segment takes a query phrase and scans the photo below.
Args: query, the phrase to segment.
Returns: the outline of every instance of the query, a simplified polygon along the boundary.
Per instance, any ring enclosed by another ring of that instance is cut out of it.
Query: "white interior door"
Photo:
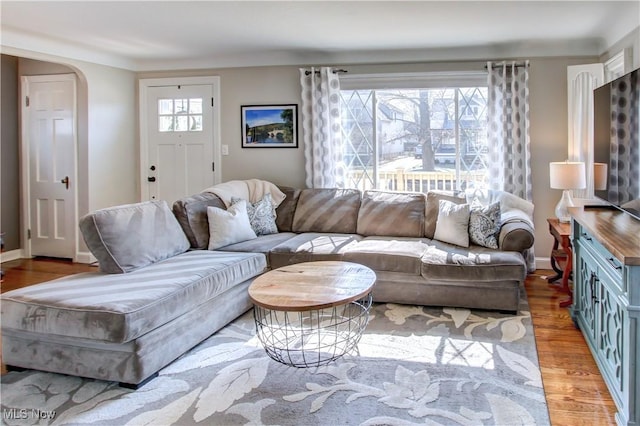
[[[76,80],[74,73],[66,75],[34,76],[23,77],[23,93],[25,97],[23,112],[23,154],[26,158],[28,205],[28,227],[31,235],[29,251],[31,256],[47,256],[74,259],[75,251],[77,213],[76,202]]]
[[[167,86],[151,86],[146,88],[146,136],[143,132],[143,145],[145,137],[147,146],[146,161],[142,161],[143,199],[157,199],[166,201],[171,205],[177,199],[200,192],[216,182],[214,150],[214,86],[210,84],[184,84]]]

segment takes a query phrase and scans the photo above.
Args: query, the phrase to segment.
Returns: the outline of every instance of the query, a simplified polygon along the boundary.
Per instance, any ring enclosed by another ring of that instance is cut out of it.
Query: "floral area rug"
[[[288,367],[268,358],[256,336],[252,312],[248,312],[162,370],[157,378],[135,391],[121,388],[114,383],[33,371],[13,372],[2,376],[2,424],[147,425],[480,425],[548,425],[549,420],[527,301],[523,300],[518,315],[473,310],[382,304],[373,304],[369,323],[358,345],[358,353],[349,354],[325,366],[312,368]]]

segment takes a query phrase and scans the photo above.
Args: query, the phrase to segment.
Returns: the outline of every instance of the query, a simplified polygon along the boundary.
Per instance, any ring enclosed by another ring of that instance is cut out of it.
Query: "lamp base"
[[[555,211],[556,216],[561,223],[566,223],[570,222],[570,215],[568,209],[570,207],[574,207],[574,204],[571,193],[571,190],[563,190],[562,196],[556,206]]]

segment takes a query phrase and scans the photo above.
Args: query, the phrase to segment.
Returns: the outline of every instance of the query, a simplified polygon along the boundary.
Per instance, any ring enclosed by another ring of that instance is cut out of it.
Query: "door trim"
[[[148,185],[146,185],[147,171],[149,162],[148,155],[149,138],[147,130],[148,126],[147,113],[147,104],[148,90],[150,87],[188,85],[211,85],[214,101],[212,122],[213,128],[212,134],[213,154],[213,160],[215,164],[214,177],[214,182],[218,184],[221,180],[221,152],[220,143],[221,139],[220,118],[220,76],[205,76],[203,77],[179,77],[163,78],[139,79],[139,96],[138,101],[139,105],[140,141],[139,160],[139,200],[141,201],[149,199],[149,194]]]
[[[73,161],[74,185],[72,185],[74,200],[72,212],[74,225],[78,223],[78,193],[77,189],[78,161],[77,98],[77,76],[73,73],[62,74],[22,76],[19,99],[21,107],[20,127],[21,131],[20,151],[21,155],[20,173],[22,182],[21,187],[22,206],[21,225],[21,238],[23,242],[23,256],[31,259],[31,240],[29,236],[29,231],[31,220],[30,198],[31,194],[30,183],[30,143],[28,127],[30,112],[26,105],[26,97],[29,92],[29,82],[49,82],[72,81],[73,85]],[[79,250],[77,226],[71,228],[74,244],[72,261],[78,262]]]

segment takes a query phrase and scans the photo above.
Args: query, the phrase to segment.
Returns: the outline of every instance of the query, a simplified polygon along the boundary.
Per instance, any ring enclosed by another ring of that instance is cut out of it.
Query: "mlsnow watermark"
[[[19,408],[2,408],[2,419],[7,420],[25,420],[29,419],[31,420],[36,419],[41,420],[45,419],[52,420],[56,417],[56,411],[50,410],[31,409]]]

